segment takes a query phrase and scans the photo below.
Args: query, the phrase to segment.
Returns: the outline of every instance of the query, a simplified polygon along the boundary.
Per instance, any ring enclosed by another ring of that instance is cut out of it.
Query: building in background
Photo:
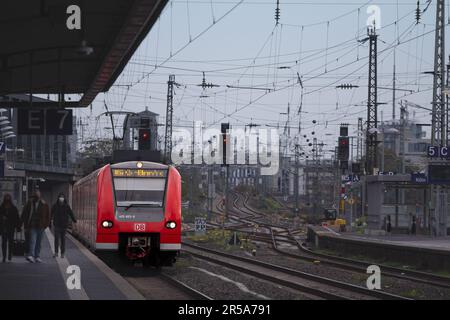
[[[11,193],[19,207],[25,203],[31,191],[39,189],[44,199],[50,203],[55,201],[59,192],[63,192],[69,196],[71,193],[71,187],[74,180],[76,161],[77,140],[76,121],[69,121],[72,125],[72,135],[18,134],[19,109],[13,109],[7,108],[7,116],[10,120],[16,137],[6,140],[6,151],[4,177],[1,177],[3,183],[0,192],[0,197],[7,192]],[[0,97],[4,101],[29,101],[29,96],[16,94]],[[49,100],[36,97],[33,97],[33,102],[45,102]]]
[[[322,214],[323,208],[331,208],[336,202],[336,196],[337,192],[336,187],[336,165],[334,160],[328,159],[323,159],[319,160],[306,160],[303,169],[303,179],[298,179],[303,181],[304,187],[300,190],[304,190],[304,201],[309,213],[317,215]]]
[[[383,142],[379,149],[380,155],[385,157],[379,157],[380,161],[380,170],[385,171],[402,172],[402,165],[405,173],[410,173],[410,171],[422,170],[427,166],[428,162],[426,151],[431,142],[423,125],[414,120],[409,119],[409,113],[406,108],[402,110],[403,120],[383,121],[379,127],[380,137]]]
[[[149,138],[150,144],[150,151],[160,150],[160,141],[158,137],[158,114],[150,111],[146,108],[145,111],[130,115],[126,115],[123,125],[123,145],[121,149],[126,150],[135,150],[138,148],[139,130],[144,129],[148,129],[150,134]]]

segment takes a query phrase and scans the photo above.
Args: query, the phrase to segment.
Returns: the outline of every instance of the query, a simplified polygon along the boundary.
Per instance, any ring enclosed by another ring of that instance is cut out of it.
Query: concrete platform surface
[[[363,235],[351,233],[341,233],[341,237],[345,238],[363,241],[369,241],[378,243],[421,248],[426,249],[450,251],[450,237],[435,237],[419,235],[395,235],[377,236]]]
[[[0,300],[121,300],[128,299],[139,300],[145,299],[135,288],[76,240],[69,235],[66,241],[66,258],[53,258],[53,235],[47,228],[42,243],[41,259],[44,263],[30,263],[23,257],[14,256],[12,262],[0,263]],[[79,283],[82,285],[78,288],[73,286],[76,282],[74,275],[76,269],[80,271]]]

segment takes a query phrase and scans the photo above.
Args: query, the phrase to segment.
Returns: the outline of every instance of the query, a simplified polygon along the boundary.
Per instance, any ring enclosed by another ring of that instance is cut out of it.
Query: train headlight
[[[169,229],[175,229],[177,225],[176,222],[172,221],[170,221],[166,223],[166,227]]]
[[[139,160],[136,164],[136,167],[140,169],[143,167],[143,163],[140,161]]]
[[[112,228],[113,224],[111,221],[108,221],[106,220],[102,222],[102,227],[107,228]]]

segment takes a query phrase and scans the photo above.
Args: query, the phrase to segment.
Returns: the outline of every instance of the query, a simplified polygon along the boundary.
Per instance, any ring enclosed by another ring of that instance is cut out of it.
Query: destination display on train
[[[142,169],[112,169],[112,173],[114,177],[136,177],[155,178],[165,178],[167,174],[167,170],[155,169],[144,169],[140,168]]]

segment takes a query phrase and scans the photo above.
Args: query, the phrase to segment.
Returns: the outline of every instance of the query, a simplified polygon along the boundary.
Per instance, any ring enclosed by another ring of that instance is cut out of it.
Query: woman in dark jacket
[[[3,262],[6,262],[7,255],[10,262],[12,260],[12,256],[14,237],[14,233],[16,229],[20,232],[20,226],[21,224],[17,207],[14,206],[12,199],[10,194],[5,194],[3,200],[2,204],[0,206],[0,232],[2,236],[2,246]]]
[[[54,232],[54,241],[55,252],[54,257],[57,258],[59,249],[61,253],[61,258],[64,258],[65,250],[65,234],[67,230],[69,223],[69,218],[76,224],[76,220],[70,207],[67,202],[63,193],[60,193],[58,197],[57,201],[53,206],[51,210],[51,221],[53,222]]]

